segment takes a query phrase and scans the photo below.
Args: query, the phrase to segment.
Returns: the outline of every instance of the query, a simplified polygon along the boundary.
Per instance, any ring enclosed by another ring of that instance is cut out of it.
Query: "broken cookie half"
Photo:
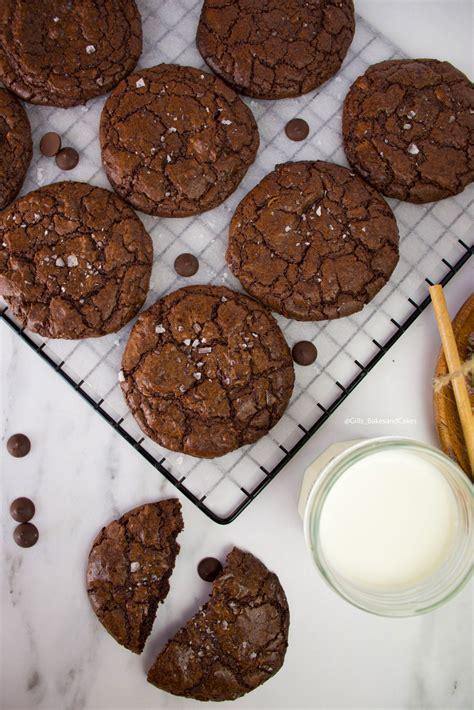
[[[276,575],[272,573],[253,555],[234,548],[228,556],[225,568],[214,583],[210,600],[167,644],[149,671],[147,680],[159,688],[173,694],[205,701],[222,701],[235,699],[254,689],[272,677],[282,666],[288,644],[289,612],[286,596]]]
[[[87,572],[87,588],[89,599],[99,620],[110,634],[122,645],[133,652],[141,653],[152,628],[158,606],[166,597],[169,591],[169,582],[180,547],[175,540],[184,527],[179,499],[169,499],[135,508],[103,528],[95,540],[90,551]]]

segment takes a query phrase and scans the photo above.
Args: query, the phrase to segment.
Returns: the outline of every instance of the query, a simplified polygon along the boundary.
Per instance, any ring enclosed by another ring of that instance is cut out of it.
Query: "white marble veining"
[[[181,547],[168,598],[158,611],[156,624],[141,658],[119,647],[97,622],[86,596],[84,578],[88,549],[98,529],[107,521],[140,503],[177,495],[177,491],[121,438],[4,324],[0,324],[1,493],[0,707],[4,710],[37,708],[43,710],[80,710],[200,707],[198,703],[167,695],[147,684],[145,674],[159,648],[206,598],[210,587],[196,576],[196,563],[205,555],[223,557],[233,544],[253,552],[278,574],[288,596],[291,613],[290,643],[284,667],[270,682],[233,704],[243,708],[335,708],[466,709],[472,707],[472,588],[466,588],[445,606],[427,616],[410,619],[383,619],[359,611],[337,597],[318,576],[305,549],[301,525],[296,508],[303,470],[319,451],[336,440],[397,433],[435,444],[430,381],[439,344],[431,311],[424,314],[292,462],[236,522],[224,528],[213,524],[181,495],[186,529],[179,539]],[[10,502],[20,494],[33,498],[37,510],[34,520],[40,531],[39,543],[28,551],[16,547],[11,536],[15,525],[8,512]],[[472,271],[467,266],[446,288],[450,310],[454,314],[472,287]],[[25,432],[32,440],[32,451],[25,459],[14,459],[5,454],[4,440],[15,431]],[[417,55],[417,33],[392,39]],[[466,2],[440,2],[452,22],[450,8],[465,6]],[[390,423],[366,423],[368,418],[401,420]],[[433,38],[431,54],[438,54],[439,41]],[[431,3],[411,3],[425,8]]]

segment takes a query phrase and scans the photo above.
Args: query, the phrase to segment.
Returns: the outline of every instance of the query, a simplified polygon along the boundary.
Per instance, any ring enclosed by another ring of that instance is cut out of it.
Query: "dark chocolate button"
[[[75,148],[67,147],[62,149],[57,153],[56,158],[56,164],[63,170],[70,170],[74,168],[78,164],[79,160],[79,155]]]
[[[286,124],[285,129],[286,134],[289,139],[295,141],[299,141],[303,140],[308,136],[309,132],[309,126],[307,122],[302,119],[296,118],[291,120]]]
[[[209,582],[213,582],[218,576],[222,571],[223,568],[221,562],[215,558],[209,557],[203,559],[199,562],[197,570],[200,577],[205,581]]]
[[[193,255],[188,253],[183,253],[177,257],[174,263],[174,267],[176,271],[180,276],[187,277],[193,276],[197,272],[199,268],[199,262],[197,258]]]
[[[18,522],[23,523],[29,521],[34,516],[35,512],[35,506],[33,502],[29,499],[25,497],[19,497],[12,502],[10,506],[10,513],[12,518]]]
[[[53,157],[60,151],[61,147],[61,137],[57,133],[53,132],[48,132],[41,138],[40,145],[40,150],[43,155],[47,157]]]
[[[17,526],[14,531],[14,539],[18,546],[26,548],[35,545],[38,540],[39,536],[39,532],[35,525],[29,522],[25,522]]]
[[[26,456],[29,452],[31,448],[31,444],[30,441],[26,435],[18,433],[9,437],[7,441],[7,449],[10,454],[11,455],[18,458]]]
[[[308,341],[298,341],[293,347],[292,352],[292,356],[295,362],[300,365],[305,366],[309,365],[315,362],[317,355],[317,349],[312,342]]]

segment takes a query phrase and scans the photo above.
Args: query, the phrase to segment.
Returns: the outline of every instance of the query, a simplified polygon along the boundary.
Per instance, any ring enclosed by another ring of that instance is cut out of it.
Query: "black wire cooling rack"
[[[296,368],[296,382],[291,402],[278,424],[258,442],[215,460],[201,460],[164,450],[142,434],[126,405],[117,380],[121,357],[131,324],[114,335],[79,341],[50,341],[23,330],[5,306],[0,306],[0,318],[67,381],[119,434],[212,520],[223,525],[234,520],[287,464],[355,388],[428,305],[427,284],[433,282],[446,284],[467,262],[472,253],[469,234],[474,220],[473,190],[468,188],[460,195],[431,205],[413,205],[391,201],[400,231],[400,260],[389,282],[360,313],[331,322],[303,323],[277,318],[289,345],[302,339],[315,341],[319,354],[315,365]],[[357,18],[355,37],[340,72],[316,92],[287,101],[248,101],[258,123],[261,141],[257,159],[236,192],[219,208],[189,219],[156,219],[140,214],[153,239],[155,256],[148,305],[163,295],[188,283],[210,283],[240,288],[225,266],[226,232],[230,217],[239,201],[278,162],[321,159],[346,164],[341,138],[341,106],[350,85],[371,63],[400,56],[400,51],[361,18]],[[202,0],[174,0],[166,3],[138,0],[144,31],[144,49],[140,66],[151,66],[160,62],[188,64],[205,69],[193,42]],[[35,106],[27,106],[36,147],[45,129],[61,133],[64,144],[74,145],[81,153],[79,165],[69,173],[70,178],[109,188],[101,164],[98,131],[100,114],[104,101],[103,97],[69,110]],[[48,161],[36,151],[22,193],[64,178],[52,160]],[[185,250],[199,256],[199,274],[187,280],[178,278],[173,268],[174,258]],[[285,122],[294,117],[304,117],[312,129],[308,139],[300,143],[289,141],[284,132]]]
[[[284,456],[270,472],[260,465],[264,477],[258,485],[250,492],[241,486],[244,499],[230,515],[223,517],[216,514],[205,504],[206,496],[199,498],[195,495],[164,465],[166,456],[158,460],[142,446],[146,438],[142,437],[137,441],[122,425],[123,419],[116,420],[103,406],[104,400],[97,401],[83,389],[84,381],[77,382],[63,369],[66,361],[56,362],[44,351],[45,343],[39,344],[9,316],[7,306],[0,312],[0,318],[6,323],[46,362],[69,384],[130,444],[155,468],[161,473],[180,491],[203,512],[216,523],[223,524],[231,523],[264,489],[318,430],[412,324],[431,302],[428,295],[419,303],[408,297],[407,302],[411,308],[411,313],[401,324],[393,318],[389,318],[395,331],[383,345],[373,337],[372,342],[378,351],[365,366],[357,360],[353,360],[360,372],[346,387],[337,380],[335,384],[340,390],[339,396],[327,407],[317,401],[317,406],[321,412],[314,424],[308,428],[299,423],[302,435],[298,442],[288,450],[280,444]],[[444,287],[468,261],[474,250],[459,238],[458,243],[465,251],[458,261],[452,265],[445,259],[441,260],[447,270],[440,282]],[[434,285],[430,279],[426,277],[425,282],[427,286]]]

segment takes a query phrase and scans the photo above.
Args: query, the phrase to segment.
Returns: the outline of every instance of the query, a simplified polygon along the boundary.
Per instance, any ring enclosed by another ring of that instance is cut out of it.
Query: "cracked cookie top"
[[[395,219],[389,206],[375,190],[344,167],[332,163],[304,161],[279,165],[245,196],[237,208],[230,225],[226,257],[231,270],[248,292],[273,310],[289,318],[312,321],[338,318],[358,311],[384,286],[398,261],[398,231]]]
[[[291,396],[294,380],[294,371],[290,351],[275,320],[263,306],[247,296],[223,287],[199,285],[180,289],[162,298],[140,316],[131,333],[123,356],[120,380],[129,407],[145,433],[165,448],[199,457],[211,458],[225,454],[241,446],[256,441],[275,425],[282,415]]]
[[[45,337],[74,339],[104,335],[120,329],[138,312],[147,295],[152,264],[153,251],[151,239],[133,210],[116,195],[108,190],[77,182],[63,182],[45,186],[20,198],[0,214],[0,292],[23,325]]]
[[[287,600],[277,576],[271,572],[253,555],[234,548],[227,558],[227,565],[214,583],[210,600],[167,644],[148,672],[148,681],[159,688],[173,694],[205,701],[233,700],[253,690],[277,673],[283,663],[288,643],[289,611]]]
[[[311,91],[325,82],[339,70],[352,40],[355,27],[353,0],[244,0],[204,0],[197,35],[197,46],[208,66],[240,93],[263,99],[276,99],[298,96]]]
[[[34,104],[68,107],[83,103],[93,97],[104,94],[112,88],[135,67],[142,50],[142,34],[141,19],[134,0],[43,0],[36,2],[29,0],[3,0],[0,4],[0,77],[6,86],[23,99]]]
[[[191,67],[163,64],[152,68],[140,70],[122,82],[109,97],[102,112],[100,130],[103,163],[110,182],[116,191],[136,208],[150,214],[166,217],[183,217],[198,214],[213,208],[222,203],[237,187],[255,158],[259,143],[258,129],[252,113],[239,97],[218,78]]]
[[[180,548],[175,539],[184,527],[180,502],[176,499],[169,499],[135,508],[103,528],[96,538],[90,551],[87,569],[87,590],[90,602],[99,620],[110,634],[122,645],[134,652],[141,653],[152,628],[158,606],[166,597],[170,589],[169,580],[175,565],[175,560]]]
[[[439,200],[459,193],[474,180],[474,87],[467,77],[449,63],[430,59],[408,59],[381,62],[372,66],[354,82],[345,100],[343,115],[343,134],[345,151],[349,162],[358,173],[383,194],[408,202],[423,203]]]
[[[22,185],[32,157],[32,138],[30,124],[26,112],[18,100],[6,89],[0,88],[0,210],[4,209],[17,195]]]

